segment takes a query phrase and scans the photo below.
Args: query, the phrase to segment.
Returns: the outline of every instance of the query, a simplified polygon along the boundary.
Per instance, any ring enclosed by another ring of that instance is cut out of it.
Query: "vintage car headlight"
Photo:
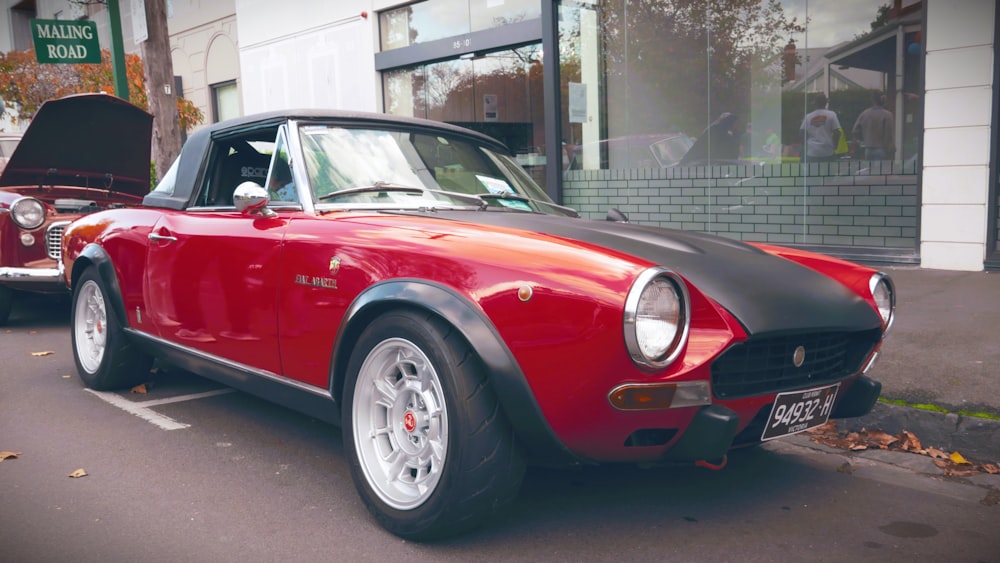
[[[14,222],[21,228],[27,230],[32,230],[38,228],[43,224],[45,217],[45,207],[39,200],[29,197],[23,197],[14,201],[10,208],[10,214]]]
[[[869,283],[869,287],[883,322],[883,333],[887,333],[892,325],[894,319],[895,297],[894,289],[890,278],[886,275],[882,273],[876,273],[871,276]]]
[[[680,353],[688,336],[690,303],[685,284],[676,274],[661,268],[652,268],[643,272],[634,283],[625,301],[624,332],[627,349],[634,362],[642,367],[650,369],[661,369],[675,360]]]

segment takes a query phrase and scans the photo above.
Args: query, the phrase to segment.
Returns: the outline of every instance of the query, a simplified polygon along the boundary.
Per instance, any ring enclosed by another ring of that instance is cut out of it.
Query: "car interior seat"
[[[215,204],[225,206],[233,205],[233,191],[243,182],[252,181],[264,187],[270,161],[270,155],[258,153],[247,146],[238,152],[230,153],[225,159],[222,166],[223,170],[220,179],[219,189],[215,196]]]

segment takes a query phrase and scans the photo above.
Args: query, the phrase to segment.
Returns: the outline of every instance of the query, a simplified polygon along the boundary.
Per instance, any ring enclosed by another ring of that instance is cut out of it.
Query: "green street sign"
[[[35,52],[38,63],[59,63],[66,64],[101,63],[101,56],[96,23],[91,21],[51,20],[31,19],[30,24]]]

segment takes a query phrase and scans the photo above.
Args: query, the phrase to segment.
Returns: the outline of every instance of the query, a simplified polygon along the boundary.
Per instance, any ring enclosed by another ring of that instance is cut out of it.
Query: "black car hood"
[[[849,331],[879,329],[882,323],[873,308],[855,293],[836,280],[799,264],[767,253],[739,241],[688,231],[681,231],[631,224],[568,218],[538,214],[437,211],[434,216],[475,223],[514,228],[586,242],[648,260],[673,270],[684,277],[702,292],[733,314],[750,334],[811,330],[820,331]]]
[[[94,187],[141,196],[150,191],[150,153],[153,116],[143,110],[119,98],[105,94],[81,94],[47,101],[39,108],[0,176],[0,186],[51,185]]]

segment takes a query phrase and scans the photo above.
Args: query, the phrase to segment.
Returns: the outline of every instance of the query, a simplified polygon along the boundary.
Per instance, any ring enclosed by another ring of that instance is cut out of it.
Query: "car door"
[[[256,369],[278,374],[282,373],[278,346],[276,309],[281,247],[290,216],[297,211],[289,208],[277,214],[246,215],[231,206],[232,189],[241,182],[249,180],[262,184],[270,156],[265,150],[255,162],[231,148],[235,143],[219,141],[205,177],[205,184],[194,204],[185,210],[165,213],[150,231],[146,285],[150,316],[160,336],[173,343]],[[242,172],[230,178],[225,170],[234,170]],[[242,153],[250,151],[248,144],[243,142]],[[212,184],[222,182],[221,190]]]
[[[151,231],[147,270],[152,318],[161,337],[182,346],[193,348],[240,364],[280,374],[275,306],[277,291],[279,254],[287,220],[281,217],[248,217],[233,210],[201,213],[169,213],[160,219]]]

